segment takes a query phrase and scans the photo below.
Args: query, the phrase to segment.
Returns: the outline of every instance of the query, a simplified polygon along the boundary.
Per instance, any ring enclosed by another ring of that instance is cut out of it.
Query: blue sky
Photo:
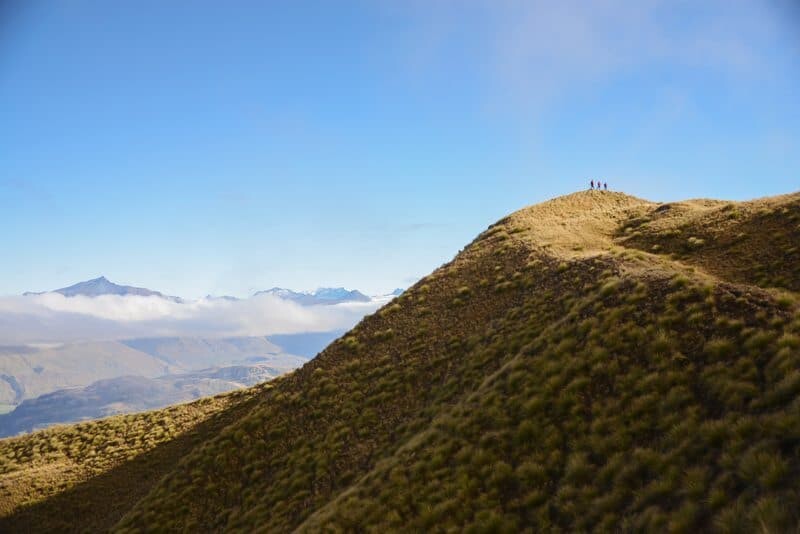
[[[36,1],[4,2],[0,20],[0,295],[56,288],[103,274],[112,280],[190,297],[208,293],[242,295],[275,285],[303,289],[339,284],[377,294],[407,284],[448,260],[485,227],[514,209],[584,187],[590,177],[604,177],[612,188],[655,200],[707,197],[742,199],[800,190],[800,12],[793,1],[528,2],[372,2]]]

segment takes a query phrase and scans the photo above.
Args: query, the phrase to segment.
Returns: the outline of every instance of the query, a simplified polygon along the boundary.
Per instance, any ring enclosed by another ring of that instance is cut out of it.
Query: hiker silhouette
[[[594,190],[594,180],[590,180],[590,189]]]

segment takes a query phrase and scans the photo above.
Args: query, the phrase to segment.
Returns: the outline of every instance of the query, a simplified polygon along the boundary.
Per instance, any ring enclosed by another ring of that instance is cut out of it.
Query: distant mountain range
[[[97,278],[79,283],[66,287],[47,292],[27,292],[22,295],[26,296],[39,295],[47,293],[58,293],[68,297],[82,296],[93,297],[105,295],[112,295],[125,296],[129,295],[138,296],[154,296],[177,302],[182,302],[182,298],[162,294],[162,293],[144,288],[116,284],[102,276]]]
[[[323,287],[310,292],[298,291],[277,287],[257,292],[252,296],[271,295],[306,306],[315,305],[330,305],[348,302],[370,302],[377,299],[401,295],[403,290],[399,288],[387,295],[371,297],[358,290],[349,290],[342,287]],[[42,292],[24,292],[24,296],[42,295],[48,293],[58,293],[67,297],[83,296],[92,297],[107,295],[128,296],[155,296],[179,303],[185,302],[182,298],[163,294],[163,293],[145,288],[117,284],[100,275],[100,277],[55,290]],[[208,295],[205,299],[236,301],[243,300],[236,297],[227,295],[219,296]]]
[[[310,305],[328,305],[337,304],[345,302],[369,302],[373,299],[357,290],[348,290],[342,287],[336,288],[320,288],[312,292],[298,292],[283,288],[274,287],[273,288],[255,293],[254,296],[269,295],[292,301],[305,306]]]

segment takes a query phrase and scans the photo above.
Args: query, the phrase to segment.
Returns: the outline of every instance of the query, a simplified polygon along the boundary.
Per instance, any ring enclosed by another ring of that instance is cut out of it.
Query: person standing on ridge
[[[590,189],[594,190],[594,180],[590,180]]]
[[[604,190],[606,191],[608,190],[608,186],[607,182],[604,182],[603,187],[604,185]]]

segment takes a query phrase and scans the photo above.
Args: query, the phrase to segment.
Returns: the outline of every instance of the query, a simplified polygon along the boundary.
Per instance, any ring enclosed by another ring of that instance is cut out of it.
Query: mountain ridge
[[[74,511],[75,496],[67,492],[45,497],[33,477],[20,487],[29,497],[15,499],[0,527],[41,528],[68,517],[77,528],[101,521],[120,533],[156,529],[191,531],[352,531],[356,530],[481,531],[791,531],[800,523],[797,511],[800,435],[800,320],[795,289],[800,273],[795,247],[800,241],[800,194],[754,201],[709,203],[698,218],[694,202],[659,204],[616,193],[586,191],[520,210],[490,226],[458,255],[360,323],[300,369],[252,392],[252,404],[217,433],[208,433],[172,467],[152,471],[160,480],[140,500],[119,496],[114,505]],[[15,458],[9,477],[38,461],[47,434],[35,433],[29,437],[0,441],[0,458]],[[79,485],[90,499],[98,499],[91,476]],[[750,273],[731,268],[740,257],[754,263]]]
[[[96,297],[106,295],[129,296],[157,297],[181,304],[184,300],[179,297],[171,296],[145,288],[117,284],[110,281],[103,275],[97,278],[77,283],[70,286],[50,291],[40,292],[25,292],[22,296],[32,296],[41,295],[49,293],[57,293],[67,297],[83,296],[90,297]]]
[[[36,292],[30,291],[24,292],[22,296],[37,296],[55,293],[60,294],[68,298],[77,296],[94,297],[107,295],[128,296],[159,297],[177,303],[184,303],[185,299],[181,297],[166,295],[160,292],[141,287],[120,285],[110,281],[104,275],[96,278],[76,283],[66,287],[48,291]],[[296,291],[279,287],[274,287],[269,289],[255,292],[252,296],[269,295],[296,302],[302,305],[335,304],[346,302],[370,302],[372,298],[358,290],[349,290],[342,287],[320,287],[313,291]],[[215,296],[211,295],[206,295],[205,299],[214,300],[241,301],[241,298],[228,295]],[[389,295],[398,296],[403,290],[398,288]]]
[[[283,288],[273,287],[273,288],[257,292],[252,296],[270,295],[306,306],[317,305],[330,305],[339,304],[347,302],[369,302],[373,299],[357,290],[348,290],[342,287],[334,288],[319,288],[313,291],[307,292],[299,292]]]
[[[156,409],[251,386],[274,378],[292,370],[306,362],[304,358],[290,359],[287,355],[280,358],[262,358],[263,362],[224,366],[151,378],[142,376],[128,375],[95,381],[87,386],[58,390],[24,401],[8,414],[0,414],[0,438],[32,431],[56,424],[64,424],[121,414],[139,412]]]

